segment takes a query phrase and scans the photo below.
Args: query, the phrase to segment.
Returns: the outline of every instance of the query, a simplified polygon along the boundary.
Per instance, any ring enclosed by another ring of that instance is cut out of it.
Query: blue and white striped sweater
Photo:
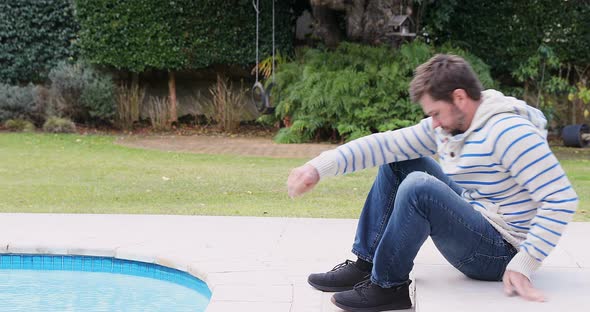
[[[463,197],[478,211],[482,213],[507,241],[521,249],[507,268],[528,275],[538,268],[557,243],[577,207],[578,198],[559,163],[551,151],[546,140],[545,119],[541,112],[512,97],[507,97],[494,90],[483,91],[483,100],[469,129],[463,134],[451,136],[439,128],[432,130],[432,118],[427,118],[412,127],[370,135],[350,142],[333,150],[325,152],[308,163],[317,168],[321,177],[344,174],[366,168],[409,159],[437,155],[444,172],[464,188]]]

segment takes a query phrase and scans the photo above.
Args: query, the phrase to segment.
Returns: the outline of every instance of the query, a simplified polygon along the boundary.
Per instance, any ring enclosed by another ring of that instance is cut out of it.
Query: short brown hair
[[[416,103],[427,93],[436,101],[443,100],[448,102],[452,102],[452,92],[456,89],[463,89],[472,100],[480,100],[483,87],[477,76],[469,64],[462,58],[456,55],[444,54],[437,54],[425,63],[419,66],[416,70],[409,89],[411,100]]]

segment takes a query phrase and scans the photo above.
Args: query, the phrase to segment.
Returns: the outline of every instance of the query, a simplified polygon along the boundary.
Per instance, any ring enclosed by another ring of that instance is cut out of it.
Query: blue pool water
[[[0,260],[0,311],[88,311],[92,312],[115,311],[204,311],[211,297],[211,293],[204,282],[184,272],[152,264],[110,258],[77,256],[1,255]]]

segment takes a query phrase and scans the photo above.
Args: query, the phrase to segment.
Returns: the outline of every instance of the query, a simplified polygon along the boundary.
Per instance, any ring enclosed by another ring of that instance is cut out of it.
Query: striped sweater
[[[464,189],[462,196],[494,226],[506,240],[520,250],[510,262],[507,269],[521,273],[528,277],[537,269],[556,245],[577,207],[578,198],[563,170],[550,148],[546,139],[546,119],[540,111],[513,97],[507,97],[495,90],[485,90],[483,94],[483,99],[468,130],[454,137],[440,128],[432,129],[432,118],[426,118],[416,125],[402,129],[369,135],[325,152],[308,162],[317,169],[321,178],[343,174],[366,168],[393,162],[430,156],[437,154],[443,171]]]

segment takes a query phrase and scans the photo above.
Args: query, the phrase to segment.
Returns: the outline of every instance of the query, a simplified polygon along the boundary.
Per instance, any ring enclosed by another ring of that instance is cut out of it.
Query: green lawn
[[[290,169],[303,163],[306,159],[278,159],[165,152],[127,148],[113,144],[114,136],[96,136],[0,133],[0,212],[105,213],[185,214],[351,218],[357,218],[376,171],[372,169],[342,177],[322,181],[315,190],[303,197],[293,200],[286,196],[286,179]],[[575,219],[590,221],[590,155],[583,152],[581,156],[563,160],[563,164],[581,199],[580,209]],[[569,157],[571,153],[566,150],[562,151]]]

